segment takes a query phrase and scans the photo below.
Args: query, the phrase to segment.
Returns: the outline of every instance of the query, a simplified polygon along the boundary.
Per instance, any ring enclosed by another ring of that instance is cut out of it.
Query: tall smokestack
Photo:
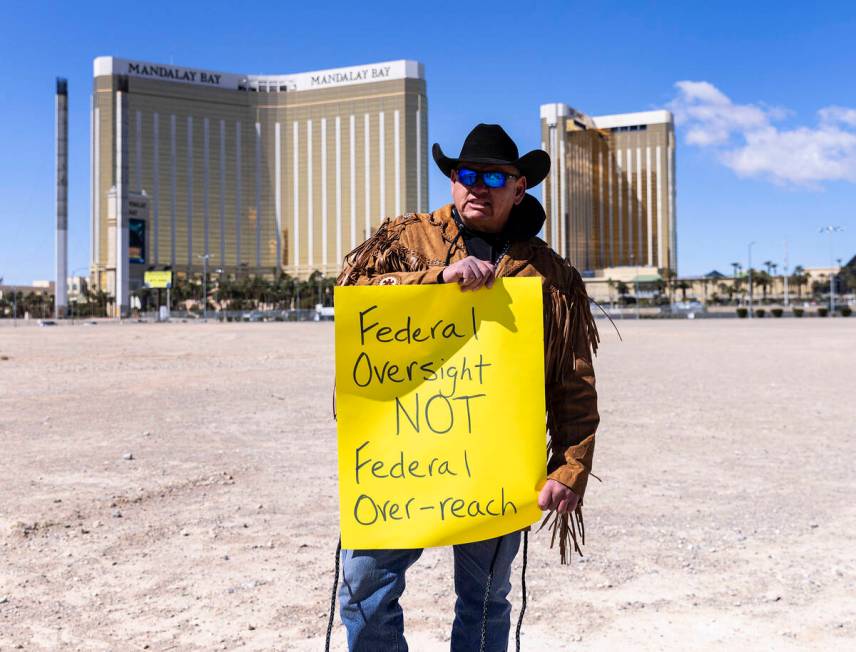
[[[67,201],[68,195],[68,143],[67,80],[63,78],[57,78],[56,83],[56,215],[57,219],[56,246],[55,305],[55,318],[65,317],[67,312],[67,257],[68,241],[67,237],[68,221]]]

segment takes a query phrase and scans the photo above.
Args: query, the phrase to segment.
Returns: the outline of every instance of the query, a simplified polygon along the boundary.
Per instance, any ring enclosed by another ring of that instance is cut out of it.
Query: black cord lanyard
[[[456,209],[452,207],[452,215],[458,230],[458,232],[450,244],[446,256],[444,265],[448,266],[451,261],[452,253],[459,239],[466,233],[478,238],[478,235],[469,229],[463,222]],[[501,261],[507,254],[510,249],[512,243],[510,239],[504,242],[494,264],[498,267]],[[466,250],[466,238],[464,241]]]

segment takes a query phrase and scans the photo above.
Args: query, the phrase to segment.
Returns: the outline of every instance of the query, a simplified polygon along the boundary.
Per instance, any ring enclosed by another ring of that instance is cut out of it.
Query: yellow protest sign
[[[335,288],[335,322],[340,514],[343,547],[351,549],[419,548],[484,540],[524,528],[541,517],[536,494],[545,481],[545,407],[542,298],[540,278],[499,279],[491,290],[461,291],[458,285],[352,286]]]

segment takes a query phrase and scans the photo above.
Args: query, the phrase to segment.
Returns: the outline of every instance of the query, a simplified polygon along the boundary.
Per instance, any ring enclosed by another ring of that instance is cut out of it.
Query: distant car
[[[696,300],[691,300],[689,301],[672,303],[669,307],[670,314],[677,316],[683,316],[690,319],[694,319],[697,315],[705,313],[705,308],[703,304]]]
[[[672,311],[681,313],[688,312],[702,312],[704,308],[703,304],[695,299],[690,301],[682,302],[676,302],[672,304]]]
[[[315,311],[314,321],[329,320],[334,320],[334,308],[331,306],[323,306],[320,304],[316,304]]]
[[[56,326],[57,325],[56,321],[43,319],[39,321],[39,326],[44,327]]]
[[[261,311],[250,311],[242,314],[242,321],[251,322],[259,322],[263,321],[264,315]]]

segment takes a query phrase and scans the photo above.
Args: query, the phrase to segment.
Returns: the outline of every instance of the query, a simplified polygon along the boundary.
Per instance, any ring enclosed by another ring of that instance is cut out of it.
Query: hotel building
[[[345,253],[364,240],[385,216],[428,209],[427,104],[423,65],[405,60],[285,75],[242,75],[99,56],[94,62],[94,83],[91,112],[91,278],[95,286],[119,297],[117,306],[127,306],[128,293],[141,285],[143,270],[169,267],[180,274],[198,275],[206,262],[209,271],[272,275],[280,270],[304,278],[317,269],[326,275],[337,274]]]
[[[672,114],[666,110],[591,117],[577,111],[564,103],[542,104],[540,114],[542,146],[551,156],[553,164],[543,190],[546,213],[545,239],[558,252],[588,276],[607,276],[612,268],[634,267],[649,274],[677,273],[677,259],[675,184],[675,136]]]

